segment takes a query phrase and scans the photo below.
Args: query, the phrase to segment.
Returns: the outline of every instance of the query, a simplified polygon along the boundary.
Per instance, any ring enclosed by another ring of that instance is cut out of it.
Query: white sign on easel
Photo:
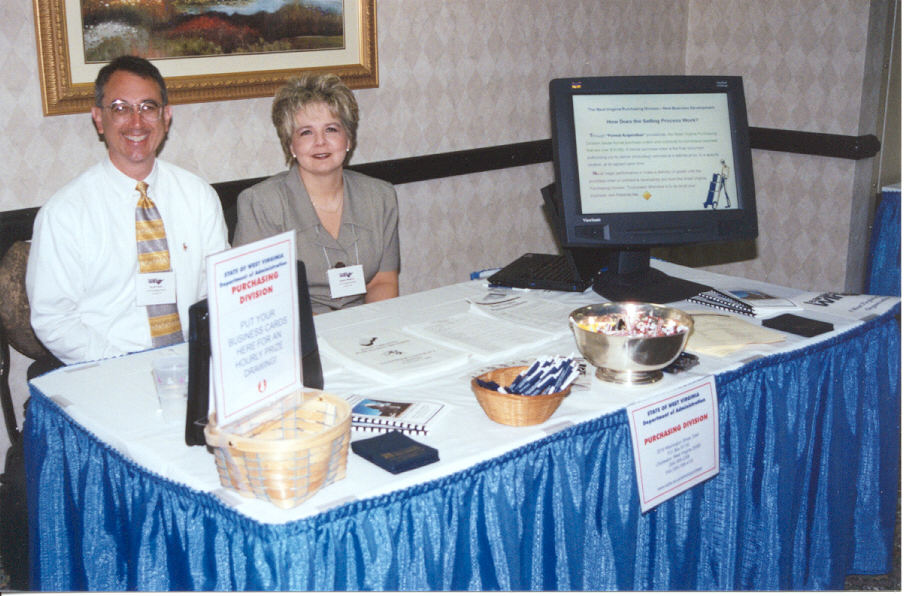
[[[718,408],[713,377],[709,376],[664,395],[659,395],[629,406],[627,410],[632,439],[636,475],[642,511],[645,512],[680,493],[714,476],[719,473]]]
[[[208,306],[209,310],[214,401],[218,423],[224,425],[243,417],[302,387],[295,232],[291,231],[207,257]]]

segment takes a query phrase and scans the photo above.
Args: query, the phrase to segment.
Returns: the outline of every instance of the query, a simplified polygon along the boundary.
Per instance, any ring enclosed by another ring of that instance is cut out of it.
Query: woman
[[[301,76],[290,80],[276,94],[272,108],[272,119],[281,143],[289,169],[243,191],[238,198],[238,220],[233,244],[237,246],[290,230],[296,230],[297,257],[305,263],[314,314],[398,296],[399,247],[397,197],[388,183],[343,168],[355,146],[359,107],[352,93],[335,74]]]

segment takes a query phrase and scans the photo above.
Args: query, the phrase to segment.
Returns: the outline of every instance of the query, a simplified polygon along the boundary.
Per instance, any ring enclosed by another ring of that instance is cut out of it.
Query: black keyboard
[[[582,283],[577,272],[564,255],[558,255],[534,253],[526,253],[488,278],[489,283],[502,286],[526,288],[548,289],[566,291],[582,291],[587,286]]]
[[[574,275],[565,257],[561,255],[535,255],[535,257],[546,257],[529,259],[525,268],[525,273],[528,277],[536,279],[545,279],[562,281],[574,279]]]

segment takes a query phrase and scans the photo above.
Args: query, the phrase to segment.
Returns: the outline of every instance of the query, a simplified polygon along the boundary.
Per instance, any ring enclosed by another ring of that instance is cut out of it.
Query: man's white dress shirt
[[[35,222],[26,278],[26,285],[31,311],[31,322],[37,336],[50,351],[65,363],[89,361],[151,348],[151,341],[146,307],[137,305],[136,288],[138,269],[135,223],[135,210],[139,195],[135,187],[138,182],[122,173],[106,158],[55,193],[39,211]],[[156,205],[164,222],[172,268],[175,273],[178,310],[184,334],[188,331],[188,307],[206,296],[205,256],[228,248],[227,231],[220,202],[213,188],[196,175],[158,159],[146,180],[149,195]]]

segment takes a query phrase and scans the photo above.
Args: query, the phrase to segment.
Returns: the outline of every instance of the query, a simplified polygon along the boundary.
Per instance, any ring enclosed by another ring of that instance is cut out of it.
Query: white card
[[[136,279],[136,294],[138,306],[144,306],[162,304],[172,304],[176,302],[175,281],[175,274],[172,270],[167,272],[141,273],[137,274]]]
[[[628,406],[627,411],[632,438],[636,475],[642,512],[646,511],[719,473],[718,407],[713,376],[710,376]]]
[[[366,285],[364,279],[363,265],[359,265],[349,266],[330,269],[327,271],[331,295],[333,299],[354,295],[362,294],[366,292]]]
[[[269,405],[302,385],[295,232],[290,231],[213,255],[207,258],[208,303],[210,315],[212,370],[217,421],[221,426],[237,420]]]

